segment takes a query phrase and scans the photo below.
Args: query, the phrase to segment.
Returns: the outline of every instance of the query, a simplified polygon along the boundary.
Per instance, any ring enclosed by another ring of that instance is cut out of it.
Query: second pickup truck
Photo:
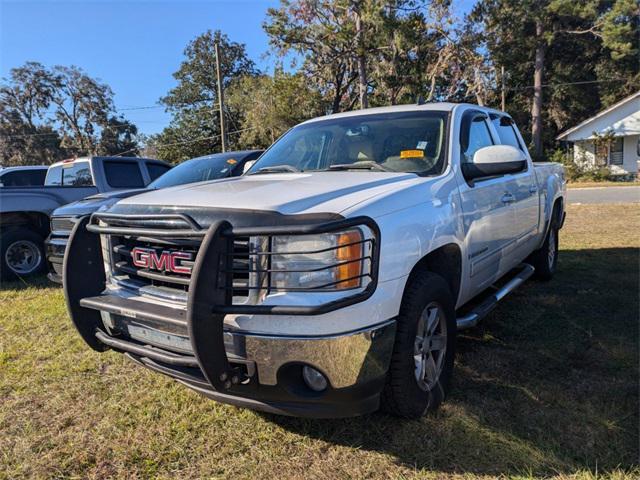
[[[49,217],[54,209],[96,193],[135,188],[142,188],[171,168],[167,163],[158,160],[133,157],[112,157],[82,157],[57,162],[48,167],[43,185],[35,186],[23,186],[25,182],[6,182],[12,186],[0,186],[0,282],[36,274],[42,271],[45,266],[44,240],[50,231]]]
[[[247,174],[242,177],[168,189],[132,197],[76,223],[64,261],[64,288],[71,319],[88,346],[100,352],[110,348],[153,370],[169,376],[199,392],[220,401],[281,414],[317,417],[361,415],[379,408],[403,417],[418,417],[438,407],[447,395],[453,370],[457,329],[472,327],[504,297],[534,274],[544,281],[552,278],[558,262],[558,233],[564,221],[565,178],[559,164],[534,164],[512,119],[504,112],[466,104],[435,103],[426,105],[399,106],[344,113],[311,120],[293,128],[265,152]]]

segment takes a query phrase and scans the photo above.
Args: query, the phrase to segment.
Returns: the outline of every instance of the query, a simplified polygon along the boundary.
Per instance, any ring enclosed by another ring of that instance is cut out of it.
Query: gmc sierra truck
[[[45,266],[44,240],[50,232],[49,216],[55,208],[97,193],[143,187],[170,169],[170,165],[158,160],[133,157],[86,157],[65,160],[52,164],[47,170],[44,185],[36,186],[13,185],[0,187],[0,282],[36,274],[42,271]]]
[[[279,414],[316,417],[353,416],[380,409],[410,419],[437,408],[448,392],[453,369],[457,330],[475,325],[507,295],[533,275],[548,281],[557,269],[558,233],[564,221],[565,178],[561,165],[533,163],[518,130],[507,113],[473,105],[434,103],[425,105],[385,107],[331,115],[299,124],[274,143],[242,177],[172,188],[131,197],[75,223],[63,265],[65,295],[69,312],[77,331],[92,349],[120,351],[132,360],[219,401]]]

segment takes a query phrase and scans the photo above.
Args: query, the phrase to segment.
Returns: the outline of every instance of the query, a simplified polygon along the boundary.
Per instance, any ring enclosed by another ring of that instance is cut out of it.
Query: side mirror
[[[475,152],[471,163],[462,163],[462,170],[464,177],[468,180],[472,180],[483,177],[488,177],[520,172],[526,168],[527,159],[524,153],[518,148],[508,145],[492,145],[480,149]]]
[[[255,164],[257,160],[249,160],[244,164],[242,174],[244,174]]]

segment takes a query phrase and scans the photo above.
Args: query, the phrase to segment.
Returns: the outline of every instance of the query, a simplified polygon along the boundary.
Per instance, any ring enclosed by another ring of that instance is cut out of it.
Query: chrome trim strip
[[[342,337],[360,334],[383,328],[395,323],[397,319],[393,318],[370,326],[339,333],[327,335],[294,335],[290,336],[286,335],[274,335],[248,332],[243,330],[225,330],[225,333],[238,334],[246,337],[265,338],[273,340],[323,340],[338,339]]]

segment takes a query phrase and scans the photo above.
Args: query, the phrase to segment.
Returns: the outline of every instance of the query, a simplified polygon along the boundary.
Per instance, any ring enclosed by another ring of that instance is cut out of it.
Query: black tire
[[[27,277],[41,273],[46,265],[44,247],[44,240],[42,236],[36,232],[27,228],[21,227],[4,229],[0,235],[0,279],[3,281],[15,280],[19,277]],[[33,265],[25,264],[25,268],[20,270],[11,267],[12,259],[16,253],[25,255],[24,253],[17,249],[18,242],[23,242],[24,247],[33,260]],[[33,250],[28,252],[30,246]]]
[[[397,329],[394,348],[385,386],[381,396],[381,409],[386,412],[403,418],[419,418],[429,411],[437,409],[447,395],[453,370],[456,340],[455,301],[447,283],[442,277],[427,271],[420,271],[411,278],[405,290],[397,322]],[[424,312],[436,304],[444,318],[438,324],[446,327],[446,348],[443,354],[439,375],[433,377],[438,379],[430,388],[419,384],[417,361],[414,357],[417,338],[417,330]]]
[[[548,281],[552,279],[557,268],[558,256],[559,232],[557,223],[554,218],[552,222],[542,247],[531,255],[528,262],[535,268],[535,278],[542,281]]]

